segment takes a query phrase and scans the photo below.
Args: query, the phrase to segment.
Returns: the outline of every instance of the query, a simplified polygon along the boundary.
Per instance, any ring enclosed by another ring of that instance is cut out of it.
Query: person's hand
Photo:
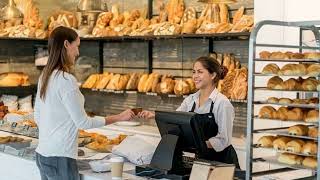
[[[208,141],[206,141],[207,148],[211,148],[209,149],[213,148],[210,142]]]
[[[128,109],[124,111],[119,114],[118,113],[117,121],[129,121],[133,119],[135,115],[133,111],[130,109]]]
[[[137,114],[139,115],[136,115],[140,118],[149,119],[151,119],[155,117],[155,113],[154,112],[143,110],[145,111],[143,111]]]

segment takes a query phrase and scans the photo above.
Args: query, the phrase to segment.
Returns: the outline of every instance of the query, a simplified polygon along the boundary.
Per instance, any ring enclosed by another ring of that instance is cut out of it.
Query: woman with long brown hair
[[[49,55],[48,62],[41,75],[38,82],[38,89],[35,102],[35,110],[34,115],[39,131],[39,139],[38,146],[36,150],[36,160],[42,180],[79,180],[80,178],[76,161],[78,150],[77,138],[79,129],[87,129],[99,127],[118,121],[130,120],[134,117],[134,113],[130,109],[119,114],[103,118],[99,117],[88,117],[84,109],[84,98],[79,89],[76,78],[71,74],[71,70],[79,53],[80,39],[78,35],[74,30],[60,26],[53,30],[48,41],[48,47]]]
[[[235,151],[231,144],[234,116],[234,109],[227,97],[226,97],[217,90],[216,86],[219,80],[223,79],[226,74],[227,70],[217,62],[218,61],[210,57],[200,57],[195,62],[193,66],[193,79],[198,90],[196,93],[190,95],[185,99],[176,111],[193,112],[204,115],[204,121],[210,122],[210,127],[205,127],[205,134],[211,135],[206,141],[208,149],[207,159],[226,163],[235,164],[237,168],[240,168],[236,152]],[[155,113],[150,111],[144,111],[137,115],[144,118],[155,118]]]

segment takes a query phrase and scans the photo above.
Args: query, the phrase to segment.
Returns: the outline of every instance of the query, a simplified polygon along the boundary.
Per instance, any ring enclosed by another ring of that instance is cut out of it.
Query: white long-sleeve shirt
[[[213,112],[215,119],[216,124],[217,122],[218,128],[218,132],[216,136],[209,139],[210,144],[211,144],[215,151],[219,152],[223,150],[231,144],[233,127],[233,121],[235,116],[234,109],[232,105],[228,99],[215,88],[210,95],[207,101],[199,108],[199,97],[200,93],[199,91],[195,93],[190,95],[186,98],[184,100],[181,105],[176,111],[182,111],[187,112],[191,110],[195,101],[196,105],[194,112],[200,114],[209,113],[212,101],[214,103]]]
[[[36,151],[40,154],[47,157],[55,156],[62,157],[77,158],[77,150],[78,146],[77,141],[78,133],[78,129],[87,129],[105,126],[105,119],[100,117],[93,117],[95,118],[88,117],[84,109],[84,98],[80,91],[74,76],[65,72],[55,70],[50,77],[47,88],[45,100],[40,99],[41,76],[39,79],[38,88],[35,103],[35,109],[34,116],[39,129],[39,142]]]

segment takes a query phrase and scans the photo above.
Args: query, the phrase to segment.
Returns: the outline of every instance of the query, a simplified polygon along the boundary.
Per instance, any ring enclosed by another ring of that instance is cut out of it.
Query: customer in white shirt
[[[84,98],[79,89],[76,78],[70,72],[71,69],[75,62],[76,58],[79,54],[80,39],[77,33],[72,29],[60,26],[53,30],[48,41],[48,47],[49,55],[48,62],[39,79],[38,85],[38,89],[35,102],[35,120],[39,129],[39,142],[36,151],[36,160],[42,180],[79,180],[80,178],[76,161],[78,149],[77,138],[79,129],[87,129],[99,127],[119,121],[131,120],[135,115],[131,110],[127,110],[119,114],[103,118],[95,117],[88,117],[84,109]]]
[[[212,124],[211,129],[205,129],[212,132],[208,134],[216,134],[212,137],[208,137],[206,142],[207,146],[210,150],[209,151],[208,159],[236,165],[240,169],[239,165],[237,155],[231,144],[233,125],[233,121],[235,116],[233,107],[228,98],[219,92],[216,88],[216,86],[219,80],[223,79],[226,74],[227,70],[214,59],[210,57],[200,57],[195,62],[193,68],[193,77],[196,87],[199,91],[186,97],[180,106],[176,111],[193,112],[200,114],[208,114],[208,119]],[[150,111],[143,111],[137,115],[144,118],[155,118],[155,113]]]

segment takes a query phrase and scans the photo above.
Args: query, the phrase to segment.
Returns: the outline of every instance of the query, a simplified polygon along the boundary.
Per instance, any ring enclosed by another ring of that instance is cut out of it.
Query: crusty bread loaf
[[[282,104],[291,104],[293,101],[289,98],[280,98],[278,102]]]
[[[130,75],[126,74],[125,75],[121,75],[118,83],[116,87],[116,90],[124,90],[125,89],[128,82],[130,78]]]
[[[268,103],[278,103],[279,101],[279,99],[275,97],[269,97],[267,100]]]
[[[141,75],[137,73],[133,73],[133,75],[132,73],[126,87],[126,90],[136,90],[138,87],[139,80]]]
[[[268,80],[267,87],[269,89],[283,89],[283,81],[280,77],[276,76],[273,77]]]
[[[307,74],[308,76],[312,76],[316,77],[320,75],[320,64],[314,64],[310,65],[307,69]]]
[[[306,136],[308,134],[308,130],[309,130],[308,126],[300,124],[296,125],[295,125],[288,128],[288,134],[292,135],[301,136]]]
[[[299,139],[294,139],[290,141],[286,144],[286,151],[296,153],[301,153],[303,147],[305,143],[303,140]]]
[[[301,165],[303,160],[303,157],[296,155],[287,153],[284,153],[280,154],[278,158],[278,162],[291,165]]]
[[[307,141],[304,145],[302,149],[301,153],[309,155],[316,155],[317,153],[318,148],[317,143],[316,143],[312,141]]]
[[[308,72],[307,71],[306,67],[302,64],[287,64],[283,66],[279,72],[279,75],[288,75],[292,76],[299,75],[304,75]]]
[[[264,136],[262,137],[258,140],[257,145],[261,147],[273,147],[273,141],[277,138],[274,136]]]
[[[173,93],[175,84],[175,81],[173,79],[169,78],[166,79],[162,82],[160,84],[161,93],[165,94],[169,94]]]
[[[300,121],[303,120],[304,116],[304,112],[302,108],[291,108],[289,109],[288,110],[288,111],[286,115],[287,117],[288,118],[284,120]]]
[[[190,88],[190,93],[195,93],[197,90],[194,82],[192,78],[189,78],[185,80],[188,84]]]
[[[271,63],[272,64],[268,64],[263,68],[262,73],[263,74],[278,74],[278,73],[280,69],[277,64]]]
[[[229,17],[228,6],[225,4],[221,3],[220,5],[219,3],[220,15],[220,22],[223,23],[229,23]]]
[[[317,110],[309,110],[307,114],[306,113],[305,121],[308,122],[318,122],[319,118],[319,111]]]
[[[116,90],[118,86],[121,76],[120,74],[117,74],[113,75],[113,76],[107,86],[106,89],[112,90]]]
[[[301,88],[301,83],[297,82],[299,81],[293,78],[291,78],[283,82],[283,84],[282,88],[285,90],[300,90]]]
[[[273,141],[273,148],[277,150],[284,150],[286,149],[286,145],[290,140],[291,142],[292,138],[286,137],[279,137]]]
[[[270,59],[290,59],[290,57],[286,54],[279,51],[275,52],[272,52],[270,56]]]
[[[141,92],[150,92],[152,89],[153,82],[158,75],[157,73],[151,73],[148,77],[148,78],[143,88],[143,91]]]
[[[143,92],[146,82],[149,76],[149,74],[143,74],[140,79],[138,85],[138,90],[139,92]]]
[[[315,91],[317,90],[317,86],[319,83],[319,81],[313,77],[310,77],[304,80],[303,81],[301,86],[302,90],[309,91]]]
[[[316,167],[317,169],[317,159],[312,157],[305,157],[305,158],[302,163],[304,166],[315,169]]]
[[[262,59],[270,59],[271,53],[268,51],[263,51],[259,53],[259,57]]]
[[[159,74],[155,74],[154,79],[152,83],[152,87],[151,92],[156,93],[157,91],[157,87],[160,82],[161,82],[161,77],[163,77]]]
[[[243,15],[244,13],[244,8],[242,5],[236,12],[233,17],[233,21],[232,22],[234,25],[238,23]]]
[[[100,74],[93,74],[89,76],[87,80],[83,83],[82,88],[93,88],[93,87],[96,83],[98,81],[99,75]]]
[[[106,74],[107,73],[103,74],[100,80],[97,84],[95,88],[100,89],[104,89],[108,84],[112,78],[113,74],[114,73],[110,73]]]
[[[261,118],[274,119],[276,117],[276,113],[277,111],[271,106],[265,106],[261,108],[259,112],[259,117]]]
[[[308,53],[304,53],[304,58],[307,59],[320,59],[320,53],[314,52],[306,52]]]
[[[277,111],[276,116],[277,118],[283,120],[287,120],[288,118],[287,114],[288,116],[288,111],[289,111],[287,107],[280,107]]]

